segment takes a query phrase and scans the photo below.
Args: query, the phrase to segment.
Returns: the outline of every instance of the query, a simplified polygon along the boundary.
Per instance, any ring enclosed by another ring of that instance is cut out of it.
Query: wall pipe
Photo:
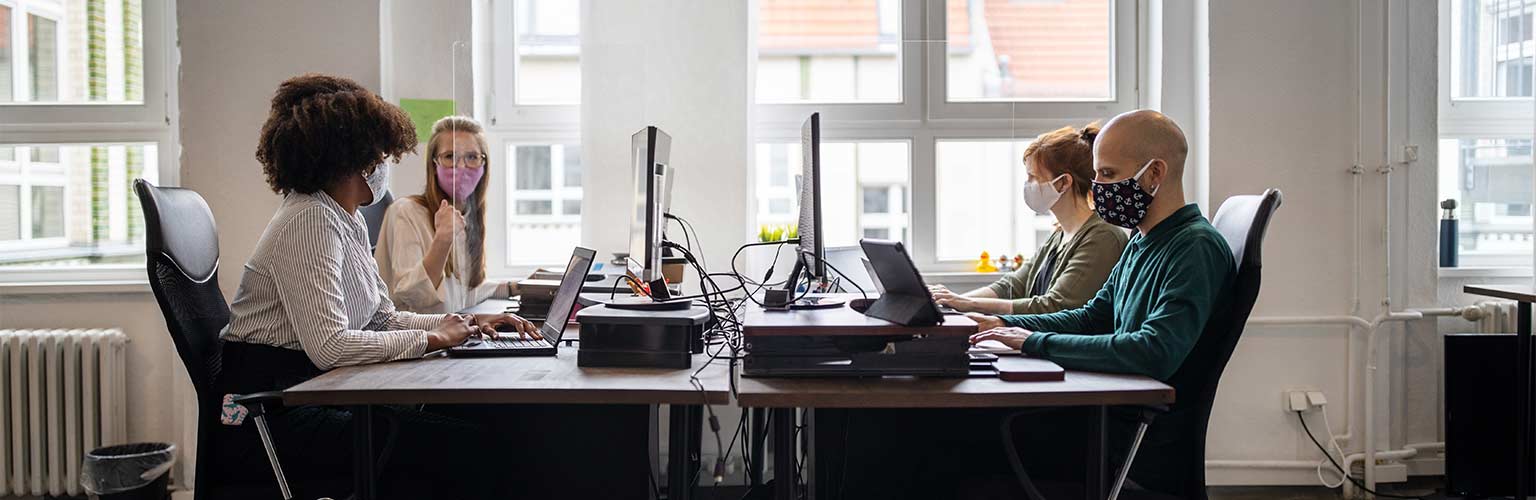
[[[1282,326],[1334,324],[1351,327],[1350,334],[1351,344],[1355,330],[1367,331],[1366,370],[1373,374],[1376,369],[1376,347],[1378,343],[1378,334],[1386,323],[1408,322],[1429,317],[1455,316],[1470,319],[1479,311],[1476,307],[1442,307],[1383,313],[1369,321],[1356,316],[1336,315],[1281,317],[1251,317],[1247,324]],[[1398,460],[1412,457],[1423,451],[1444,449],[1444,442],[1419,443],[1407,445],[1404,449],[1376,451],[1375,442],[1376,429],[1375,418],[1375,376],[1364,379],[1363,415],[1364,437],[1362,446],[1364,451],[1344,456],[1344,468],[1349,471],[1355,462],[1363,462],[1367,488],[1375,490],[1375,466],[1377,460]],[[1316,462],[1283,460],[1208,460],[1205,464],[1209,467],[1240,468],[1299,468],[1316,467]],[[1347,442],[1352,441],[1355,410],[1349,405],[1357,400],[1348,393],[1345,399],[1347,403],[1346,431],[1332,438]],[[1351,393],[1355,390],[1358,373],[1355,357],[1347,351],[1349,379],[1346,383]],[[1355,495],[1353,484],[1345,482],[1345,497]]]

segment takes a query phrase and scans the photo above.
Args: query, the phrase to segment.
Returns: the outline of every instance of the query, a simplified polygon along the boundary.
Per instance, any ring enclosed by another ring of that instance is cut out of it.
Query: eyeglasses
[[[457,155],[451,152],[448,152],[437,155],[434,161],[439,166],[447,167],[460,166],[474,168],[482,167],[485,163],[487,156],[481,153],[466,153]]]

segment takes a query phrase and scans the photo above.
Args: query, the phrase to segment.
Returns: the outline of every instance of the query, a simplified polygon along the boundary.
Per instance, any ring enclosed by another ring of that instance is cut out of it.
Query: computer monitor
[[[824,283],[826,279],[825,252],[824,242],[820,235],[822,218],[820,190],[821,176],[820,148],[821,136],[819,112],[811,114],[802,127],[802,179],[800,183],[798,229],[799,246],[798,253],[804,261],[807,279],[818,280]]]
[[[632,135],[632,161],[634,165],[634,183],[633,216],[630,226],[630,252],[628,265],[630,273],[649,287],[651,299],[661,301],[669,298],[669,293],[662,275],[661,258],[665,212],[670,202],[671,175],[669,169],[670,136],[654,126],[649,126]]]
[[[786,284],[786,288],[792,295],[797,293],[803,275],[808,292],[826,292],[829,283],[827,273],[825,247],[821,233],[822,227],[820,143],[821,139],[820,116],[818,112],[811,114],[802,126],[802,171],[799,184],[798,248],[794,267]],[[813,298],[808,300],[794,301],[787,305],[791,308],[839,307],[843,301],[820,298]]]

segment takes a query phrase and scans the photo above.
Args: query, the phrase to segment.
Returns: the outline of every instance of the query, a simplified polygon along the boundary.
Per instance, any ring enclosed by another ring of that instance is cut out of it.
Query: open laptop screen
[[[552,343],[557,343],[562,335],[595,256],[595,250],[576,247],[566,267],[565,272],[540,333]]]

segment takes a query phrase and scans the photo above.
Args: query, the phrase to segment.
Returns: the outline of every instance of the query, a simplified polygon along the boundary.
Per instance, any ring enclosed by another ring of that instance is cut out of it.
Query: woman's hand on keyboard
[[[447,314],[440,321],[438,327],[428,332],[428,345],[427,350],[431,351],[461,345],[473,333],[475,327],[465,315]]]
[[[526,339],[542,339],[538,327],[531,322],[514,314],[478,314],[472,318],[480,333],[491,338],[497,338],[497,327],[503,326],[508,327],[518,333],[519,338]]]

